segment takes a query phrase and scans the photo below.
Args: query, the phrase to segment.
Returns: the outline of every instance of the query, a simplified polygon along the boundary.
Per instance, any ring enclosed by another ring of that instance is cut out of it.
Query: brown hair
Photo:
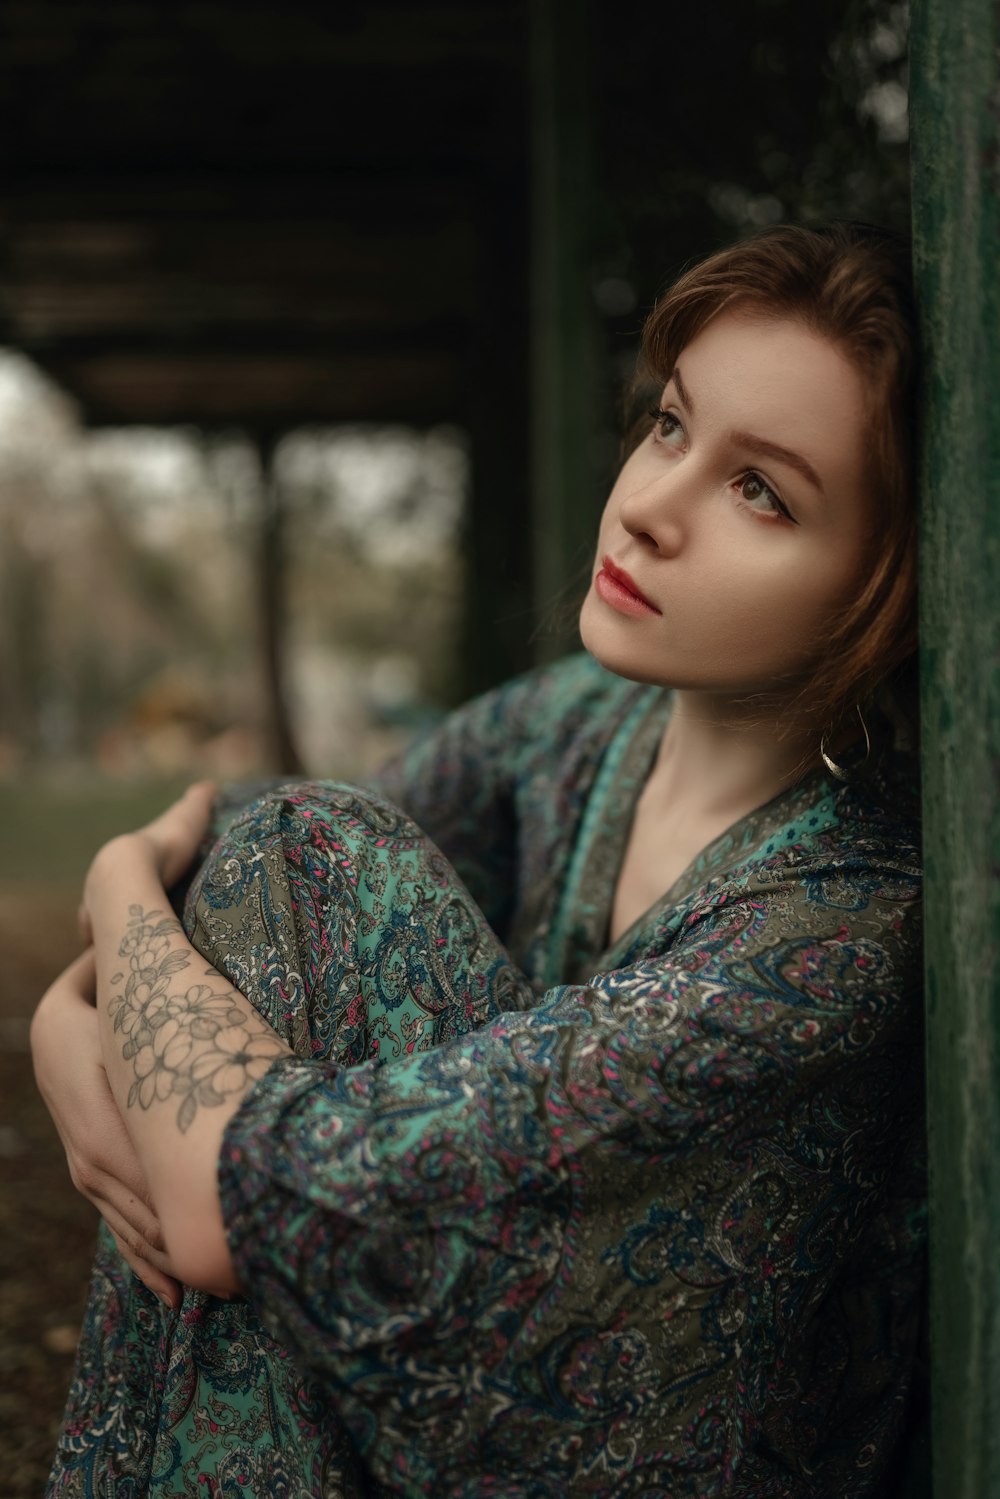
[[[712,255],[686,271],[660,299],[645,324],[637,389],[667,383],[679,354],[720,310],[736,306],[762,316],[793,317],[840,347],[867,381],[871,414],[867,444],[874,487],[872,567],[857,594],[825,636],[822,657],[798,697],[804,717],[830,728],[845,720],[887,680],[911,678],[917,638],[916,587],[916,503],[915,486],[917,337],[908,245],[889,232],[863,224],[835,223],[820,227],[776,226]],[[648,422],[634,431],[635,439],[648,430]]]

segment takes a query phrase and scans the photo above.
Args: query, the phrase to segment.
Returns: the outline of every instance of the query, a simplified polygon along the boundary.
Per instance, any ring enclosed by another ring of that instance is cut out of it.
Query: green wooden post
[[[912,22],[912,88],[915,260],[928,367],[922,535],[923,730],[927,893],[927,988],[931,1219],[931,1341],[933,1397],[934,1490],[939,1499],[981,1499],[1000,1494],[1000,605],[1000,59],[1000,4],[995,0],[915,0]]]
[[[541,626],[535,644],[539,659],[562,652],[567,640],[547,631],[544,624],[576,593],[583,597],[596,517],[594,441],[597,428],[596,327],[588,278],[589,230],[594,208],[591,138],[593,106],[589,68],[592,16],[590,0],[531,0],[530,19],[532,193],[531,198],[531,400],[534,609]]]

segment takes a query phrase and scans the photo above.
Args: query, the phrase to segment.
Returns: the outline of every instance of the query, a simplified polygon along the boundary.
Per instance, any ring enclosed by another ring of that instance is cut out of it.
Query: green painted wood
[[[534,608],[538,625],[534,646],[539,660],[566,650],[566,632],[556,625],[585,591],[597,512],[594,443],[598,425],[596,319],[589,283],[590,231],[595,199],[592,153],[593,92],[589,67],[593,20],[591,0],[532,0],[530,10],[531,176],[531,409]]]
[[[927,945],[928,1100],[931,1155],[931,1330],[934,1490],[939,1499],[981,1499],[1000,1494],[1000,289],[1000,4],[995,0],[915,0],[911,39],[915,263],[927,358],[921,583]]]

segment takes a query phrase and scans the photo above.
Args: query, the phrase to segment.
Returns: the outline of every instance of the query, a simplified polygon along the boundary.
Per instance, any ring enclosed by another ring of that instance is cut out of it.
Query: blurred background
[[[0,941],[0,1212],[12,1231],[0,1237],[0,1471],[11,1497],[41,1493],[71,1367],[94,1229],[93,1213],[70,1189],[58,1141],[32,1085],[27,1043],[29,1014],[48,981],[74,953],[78,885],[96,844],[148,815],[194,775],[235,781],[271,771],[360,778],[400,742],[464,696],[574,645],[573,604],[585,585],[595,522],[614,469],[641,324],[658,293],[685,262],[762,224],[843,216],[908,227],[907,5],[892,0],[736,0],[672,9],[632,0],[509,0],[311,4],[299,0],[0,0]]]

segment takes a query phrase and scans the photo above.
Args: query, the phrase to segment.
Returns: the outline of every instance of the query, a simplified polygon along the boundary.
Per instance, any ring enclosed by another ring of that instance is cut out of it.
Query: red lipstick
[[[595,590],[604,601],[619,612],[631,615],[658,614],[662,612],[643,595],[630,575],[608,557],[603,557],[601,568],[595,579]]]

